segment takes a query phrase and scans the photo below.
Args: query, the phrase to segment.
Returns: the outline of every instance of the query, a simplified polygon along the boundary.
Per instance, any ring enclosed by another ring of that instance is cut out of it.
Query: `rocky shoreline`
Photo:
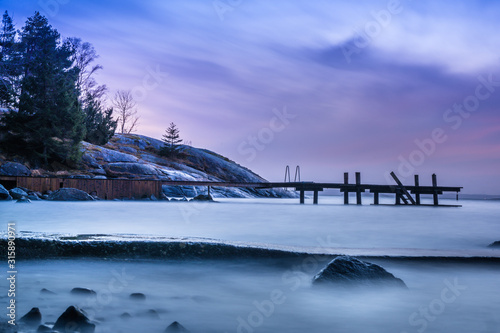
[[[168,158],[158,155],[163,142],[159,140],[140,135],[116,134],[106,145],[100,146],[82,142],[82,159],[79,167],[72,168],[54,163],[50,170],[38,168],[18,158],[9,160],[0,154],[0,176],[12,176],[54,177],[68,179],[108,179],[186,181],[243,182],[267,182],[263,178],[244,167],[220,155],[205,149],[200,149],[185,145],[181,147],[181,154],[174,158]],[[211,192],[213,197],[232,198],[275,197],[295,197],[296,193],[278,189],[224,188],[213,188]],[[206,187],[188,186],[163,186],[161,198],[152,197],[128,198],[138,200],[166,200],[170,198],[184,199],[197,197],[202,201],[207,194]],[[41,193],[25,188],[11,188],[4,186],[0,191],[0,199],[11,199],[19,200],[23,198],[31,200],[57,200],[52,192]],[[91,200],[88,196],[98,199],[91,193],[84,194],[73,191],[76,200]]]

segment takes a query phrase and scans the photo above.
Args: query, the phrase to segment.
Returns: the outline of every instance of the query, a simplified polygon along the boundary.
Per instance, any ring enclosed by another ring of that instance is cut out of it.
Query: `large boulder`
[[[8,190],[0,184],[0,200],[12,200],[12,198]]]
[[[42,316],[38,308],[34,307],[36,308],[32,308],[27,314],[20,318],[20,322],[30,327],[37,327],[41,324],[42,318]]]
[[[90,333],[94,333],[95,329],[95,324],[91,323],[83,311],[71,305],[57,320],[52,329],[61,332],[73,332]]]
[[[405,284],[401,279],[397,278],[380,266],[359,260],[359,259],[348,256],[338,256],[314,277],[313,284],[335,284],[341,286],[394,286],[406,288]]]
[[[31,174],[31,170],[22,164],[14,162],[6,162],[0,166],[0,175],[11,176],[30,176]]]
[[[25,198],[29,195],[23,189],[17,188],[15,188],[9,191],[9,192],[12,197],[12,198],[17,200],[20,199]]]
[[[83,191],[77,189],[71,188],[62,188],[58,190],[49,194],[47,200],[56,201],[91,201],[95,199],[87,193]]]

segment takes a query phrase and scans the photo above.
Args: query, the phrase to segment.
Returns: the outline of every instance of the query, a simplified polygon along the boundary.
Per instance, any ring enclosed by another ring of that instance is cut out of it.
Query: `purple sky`
[[[362,1],[206,0],[202,1],[78,0],[0,0],[0,9],[9,11],[19,28],[37,10],[48,17],[51,24],[65,37],[78,37],[93,44],[100,56],[98,62],[105,67],[97,77],[98,83],[107,84],[112,93],[119,89],[130,89],[136,97],[141,118],[138,133],[160,138],[171,120],[177,124],[184,139],[191,141],[193,146],[211,149],[253,170],[272,181],[282,181],[286,165],[301,166],[303,180],[341,182],[345,171],[362,173],[362,182],[386,183],[386,174],[394,169],[404,183],[412,183],[414,172],[421,175],[420,184],[430,184],[430,174],[437,173],[439,185],[464,186],[464,193],[500,194],[500,27],[500,1]]]

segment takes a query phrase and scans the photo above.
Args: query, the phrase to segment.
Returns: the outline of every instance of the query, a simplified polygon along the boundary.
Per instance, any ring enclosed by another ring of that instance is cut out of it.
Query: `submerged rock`
[[[77,189],[71,188],[62,188],[58,190],[49,194],[47,200],[56,201],[90,201],[95,200],[89,194],[83,191]]]
[[[186,329],[186,328],[176,321],[175,321],[167,327],[164,332],[166,333],[175,332],[190,332],[190,331]]]
[[[214,201],[211,195],[200,194],[198,195],[191,200],[193,201]]]
[[[12,200],[12,198],[8,190],[0,184],[0,200]]]
[[[21,316],[20,322],[30,327],[37,327],[41,324],[42,316],[38,308],[34,307],[36,308],[33,308],[26,314],[22,317]]]
[[[56,293],[52,291],[45,288],[44,288],[40,290],[40,294],[45,295],[56,295]]]
[[[90,296],[95,296],[96,294],[97,293],[93,290],[85,288],[81,288],[77,287],[78,288],[74,288],[71,290],[71,294],[75,295]]]
[[[496,241],[492,243],[487,247],[489,247],[500,248],[500,241]]]
[[[402,287],[406,288],[405,284],[401,279],[397,278],[380,266],[359,260],[359,259],[348,256],[338,256],[314,277],[313,282],[315,284],[321,284],[330,283],[344,286],[347,285],[352,286],[359,285],[378,286],[382,285]]]
[[[11,176],[30,176],[31,174],[31,170],[22,164],[14,162],[6,162],[0,166],[0,175]]]
[[[31,200],[30,199],[26,197],[23,197],[19,199],[15,202],[20,203],[31,203]]]
[[[84,333],[94,333],[95,329],[95,324],[91,323],[83,311],[73,306],[71,306],[59,317],[54,325],[53,330],[64,332],[75,332],[73,331]]]
[[[133,300],[138,300],[142,301],[146,299],[146,296],[142,293],[133,293],[131,294],[130,294],[129,298]]]
[[[37,329],[37,333],[54,332],[49,326],[43,325],[39,325]]]

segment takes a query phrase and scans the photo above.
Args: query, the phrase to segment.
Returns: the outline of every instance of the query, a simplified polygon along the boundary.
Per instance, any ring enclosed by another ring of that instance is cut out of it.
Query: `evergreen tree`
[[[180,139],[179,130],[175,124],[172,121],[169,126],[166,130],[166,132],[163,136],[162,140],[164,144],[160,151],[160,155],[169,156],[169,157],[178,155],[180,147],[180,143],[183,141]]]
[[[6,10],[3,15],[0,33],[0,106],[11,108],[13,107],[16,101],[17,85],[20,74],[20,55],[18,51],[19,45],[16,40],[17,34],[12,19]]]
[[[61,43],[59,33],[49,25],[47,19],[37,12],[34,16],[29,18],[21,33],[20,51],[22,56],[21,69],[20,93],[17,112],[11,112],[5,115],[0,126],[0,131],[4,134],[2,146],[6,152],[23,155],[34,161],[43,163],[45,166],[54,161],[65,163],[78,161],[81,155],[80,148],[80,142],[85,135],[84,116],[79,106],[78,99],[79,94],[76,84],[78,77],[78,69],[73,66],[71,61],[72,51],[69,43]]]
[[[84,102],[84,106],[83,110],[85,115],[85,119],[86,135],[84,140],[93,144],[102,145],[106,144],[114,134],[117,126],[117,121],[113,119],[112,115],[113,111],[113,108],[104,109],[104,108],[100,99],[90,93],[89,92]]]

